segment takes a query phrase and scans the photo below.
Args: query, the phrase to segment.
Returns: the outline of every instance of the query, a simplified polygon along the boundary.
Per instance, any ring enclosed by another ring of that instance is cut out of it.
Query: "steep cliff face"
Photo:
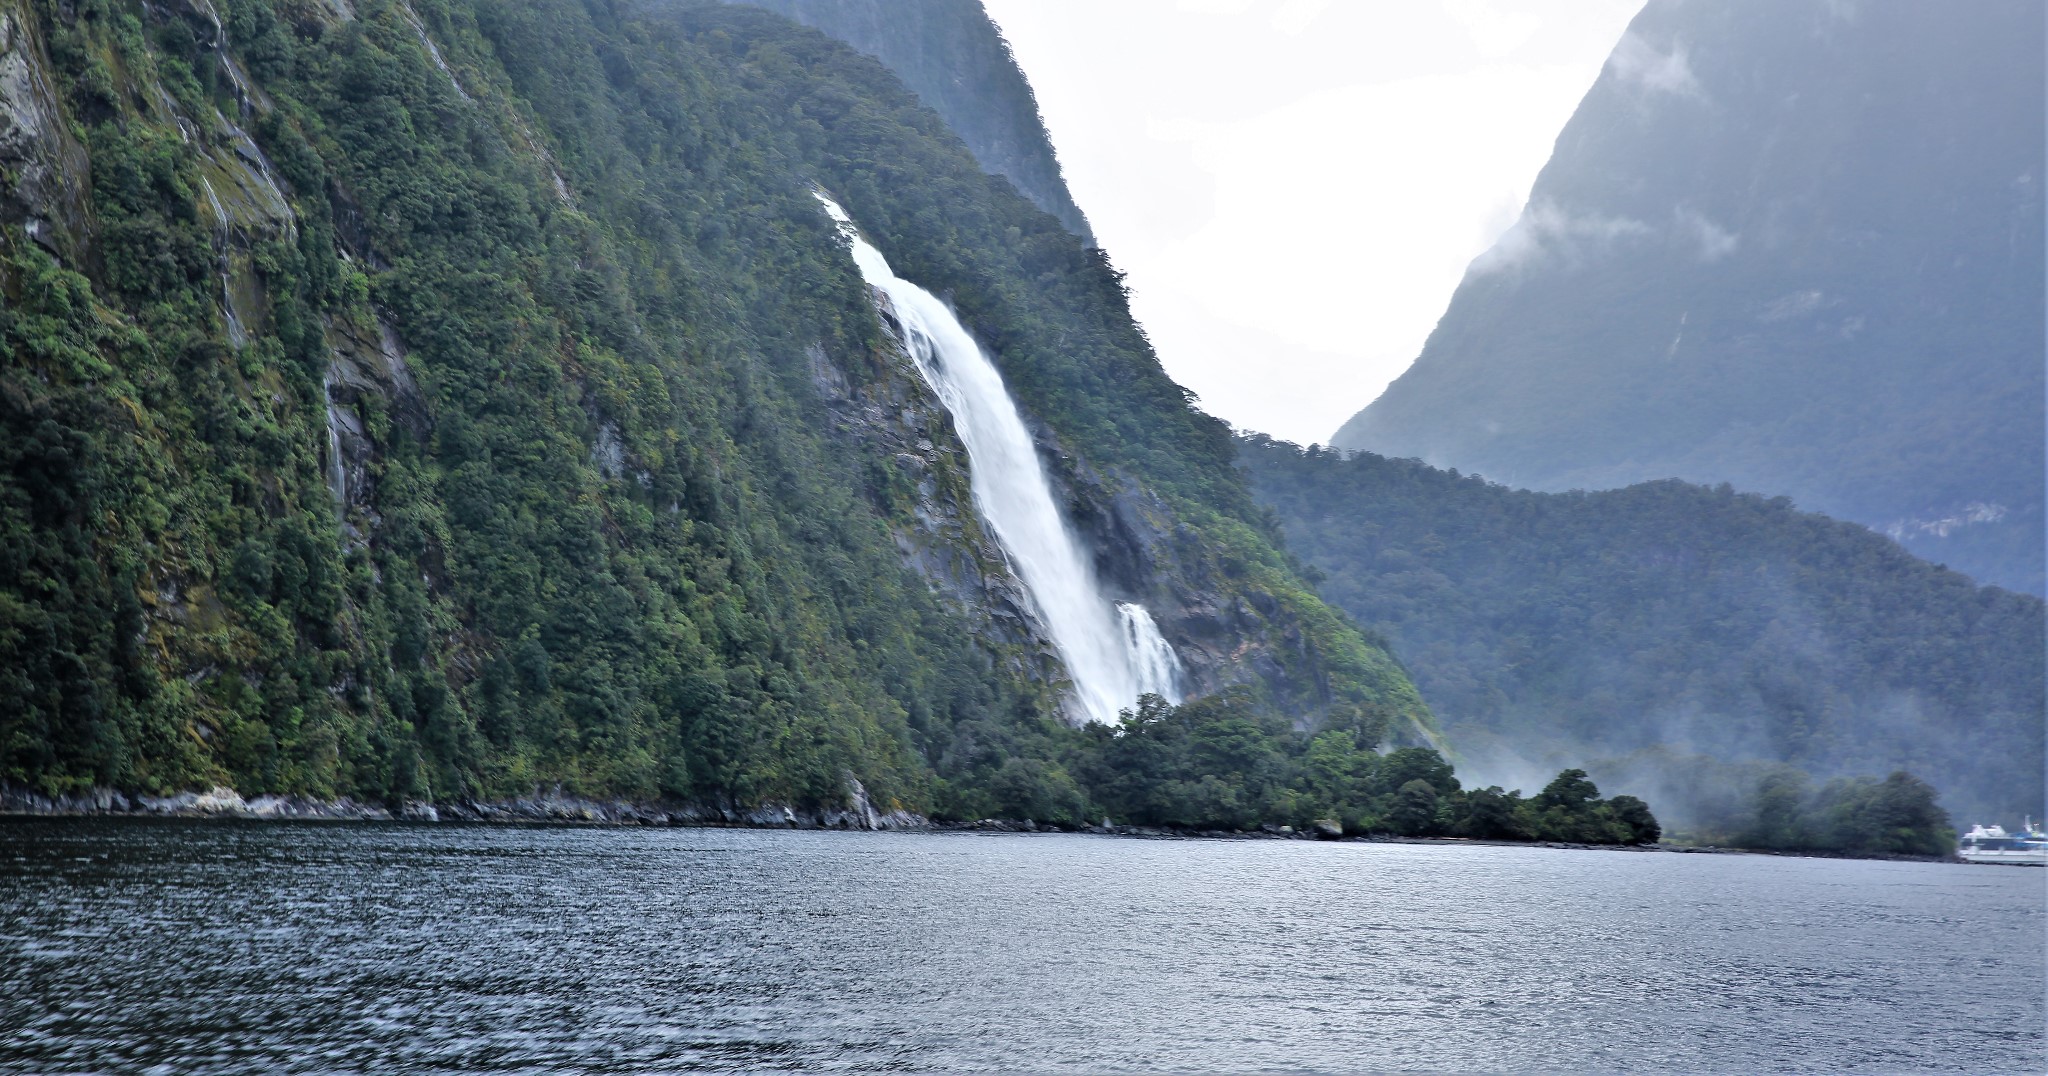
[[[1917,554],[2003,586],[2043,593],[2043,7],[2023,0],[1958,7],[1891,3],[1653,0],[1635,21],[1562,135],[1519,224],[1474,264],[1414,367],[1333,437],[1333,444],[1473,471],[1512,485],[1541,489],[1602,488],[1672,476],[1795,498],[1801,507],[1860,522],[1896,538]]]
[[[0,199],[0,223],[18,225],[26,236],[60,254],[76,254],[78,241],[86,232],[86,164],[84,152],[65,123],[55,89],[48,80],[50,63],[34,19],[14,9],[0,9],[0,166],[10,178],[4,199]]]
[[[238,0],[214,6],[8,2],[8,115],[1,323],[12,350],[0,374],[0,692],[0,782],[58,797],[104,786],[154,796],[224,784],[240,794],[444,803],[530,795],[534,789],[738,811],[773,802],[829,813],[849,804],[975,816],[1053,800],[1082,809],[1059,760],[1085,740],[1062,721],[1061,665],[968,497],[965,454],[809,191],[833,188],[906,273],[949,297],[997,357],[1116,587],[1156,602],[1203,689],[1245,683],[1265,711],[1378,739],[1429,720],[1399,668],[1305,590],[1230,466],[1229,436],[1158,369],[1103,258],[977,163],[878,63],[767,13],[708,4],[639,15],[575,2]]]
[[[1007,177],[1028,200],[1056,217],[1073,235],[1093,241],[1086,219],[1066,188],[1057,158],[1038,111],[1034,94],[998,30],[976,0],[728,0],[764,8],[811,27],[881,61],[928,106],[939,113],[989,173]]]

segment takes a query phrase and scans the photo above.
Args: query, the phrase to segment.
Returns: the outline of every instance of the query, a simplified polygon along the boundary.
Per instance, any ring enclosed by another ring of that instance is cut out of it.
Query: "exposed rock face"
[[[221,818],[442,822],[536,822],[859,830],[872,831],[922,829],[930,824],[923,816],[900,810],[877,810],[859,781],[848,776],[846,802],[840,807],[800,811],[786,804],[770,803],[745,808],[664,802],[651,804],[592,799],[553,789],[536,789],[531,796],[503,800],[442,803],[410,800],[391,809],[346,799],[325,801],[296,796],[261,795],[249,800],[226,786],[162,796],[127,795],[107,787],[52,797],[0,784],[0,815],[61,816],[120,815]]]
[[[830,406],[838,429],[887,460],[892,486],[911,501],[910,525],[896,529],[897,547],[911,566],[991,643],[1035,655],[1034,667],[1014,670],[1034,681],[1050,684],[1064,677],[1051,639],[1034,619],[1025,586],[1011,570],[994,535],[985,530],[975,509],[969,482],[968,455],[945,409],[919,377],[901,342],[885,297],[875,293],[886,328],[897,343],[885,376],[857,386],[820,346],[806,349],[814,387]]]
[[[371,415],[409,429],[415,437],[424,437],[430,429],[426,405],[407,367],[404,348],[388,325],[379,322],[374,329],[344,321],[329,321],[326,335],[332,358],[325,378],[328,436],[325,463],[329,485],[351,542],[362,542],[380,521],[373,505],[371,472],[380,448],[370,431]]]
[[[1096,571],[1118,599],[1144,604],[1183,662],[1191,695],[1204,695],[1238,685],[1253,686],[1305,726],[1313,724],[1329,702],[1327,682],[1313,669],[1315,657],[1289,611],[1270,594],[1227,577],[1212,545],[1180,520],[1165,499],[1120,473],[1102,473],[1077,456],[1066,453],[1048,431],[1038,429],[1041,455],[1064,495],[1070,518],[1097,554]]]
[[[88,186],[86,153],[72,137],[45,73],[50,68],[32,21],[24,18],[11,3],[0,7],[0,223],[21,225],[30,236],[63,259],[74,260],[87,235],[86,193]]]
[[[1535,490],[1605,489],[1672,477],[1794,499],[1801,508],[1869,525],[1923,557],[2006,587],[2043,594],[2043,5],[2029,0],[1952,5],[1764,0],[1709,2],[1653,1],[1639,15],[1560,137],[1521,221],[1473,264],[1415,365],[1331,439],[1334,446],[1429,462]]]
[[[1167,502],[1124,474],[1104,474],[1064,446],[1050,428],[1027,419],[1041,459],[1068,520],[1094,554],[1097,577],[1115,600],[1144,604],[1184,664],[1189,695],[1204,695],[1237,685],[1251,685],[1309,724],[1327,703],[1327,685],[1312,675],[1302,684],[1282,656],[1300,666],[1309,656],[1301,633],[1269,594],[1237,587],[1217,570],[1211,550],[1198,533],[1180,524]],[[930,392],[899,344],[886,377],[855,388],[843,370],[818,346],[807,350],[814,388],[831,404],[840,429],[886,455],[914,498],[913,526],[898,530],[897,543],[907,562],[975,624],[977,633],[1000,647],[1035,654],[1033,666],[1015,671],[1055,691],[1065,676],[1056,648],[994,535],[983,528],[969,487],[969,457],[942,405]],[[898,333],[885,296],[875,293],[886,328]]]
[[[218,785],[203,791],[186,791],[164,796],[127,795],[110,788],[95,788],[79,793],[49,796],[10,786],[0,786],[0,814],[56,816],[125,814],[194,817],[281,818],[311,818],[357,820],[384,820],[394,816],[382,807],[358,803],[346,798],[326,802],[295,796],[262,795],[247,800],[232,788]],[[401,816],[421,818],[420,808],[432,809],[428,804],[408,804]]]

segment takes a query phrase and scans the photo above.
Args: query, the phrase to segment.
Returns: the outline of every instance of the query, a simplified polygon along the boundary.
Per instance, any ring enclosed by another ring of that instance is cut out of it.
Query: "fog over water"
[[[2042,1071],[2043,1067],[2043,873],[2023,868],[1517,847],[1216,840],[1154,841],[1073,835],[960,835],[71,819],[0,821],[0,1035],[0,1072],[167,1071],[659,1072],[683,1069],[1380,1070]]]

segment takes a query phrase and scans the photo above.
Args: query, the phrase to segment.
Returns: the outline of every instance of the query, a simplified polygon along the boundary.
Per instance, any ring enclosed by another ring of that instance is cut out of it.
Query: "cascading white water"
[[[454,91],[462,101],[467,103],[473,100],[464,89],[440,50],[427,32],[423,22],[409,4],[401,5],[403,14],[415,32],[418,40],[427,52],[432,62],[447,78]]]
[[[202,176],[202,186],[215,221],[215,241],[224,315],[230,344],[236,351],[248,345],[249,337],[235,310],[230,271],[231,221],[210,180]]]
[[[1150,690],[1177,704],[1180,700],[1177,691],[1183,669],[1176,653],[1160,633],[1148,610],[1136,603],[1118,602],[1116,606],[1125,647],[1142,691]],[[1143,687],[1149,685],[1168,685],[1165,690]]]
[[[328,459],[327,464],[328,482],[339,511],[346,516],[348,503],[347,470],[342,451],[341,429],[343,421],[342,416],[333,399],[335,376],[331,360],[329,369],[323,380],[323,399],[325,407]]]
[[[1180,703],[1181,664],[1148,612],[1138,603],[1113,603],[1100,590],[1086,555],[1058,510],[1032,440],[993,363],[945,304],[923,289],[896,276],[880,252],[861,236],[843,209],[821,193],[817,196],[847,239],[864,280],[888,295],[916,368],[950,414],[970,457],[972,489],[978,512],[996,534],[1065,663],[1085,719],[1111,725],[1146,692]]]

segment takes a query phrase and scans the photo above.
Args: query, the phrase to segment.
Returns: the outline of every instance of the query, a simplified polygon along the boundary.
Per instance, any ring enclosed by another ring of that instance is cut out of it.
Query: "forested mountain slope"
[[[875,60],[763,11],[712,4],[641,9],[579,0],[236,0],[4,0],[0,82],[5,363],[0,368],[0,783],[56,794],[103,786],[150,793],[206,787],[382,801],[487,799],[556,786],[585,796],[820,810],[856,801],[959,816],[1090,809],[1065,767],[1093,741],[1060,719],[1063,671],[968,498],[961,442],[914,372],[811,190],[831,189],[903,275],[945,295],[993,350],[1111,590],[1149,605],[1200,693],[1228,692],[1245,717],[1343,733],[1361,751],[1430,720],[1400,669],[1308,591],[1259,519],[1222,424],[1195,411],[1150,354],[1107,259],[982,169],[946,127]]]
[[[1332,438],[1334,445],[1473,471],[1514,486],[1550,490],[1610,488],[1668,476],[1792,497],[1799,506],[1885,531],[1923,557],[1999,585],[2043,594],[2044,386],[2044,6],[2032,0],[1991,0],[1966,5],[1828,0],[1650,0],[1563,132],[1519,223],[1472,266],[1415,365]]]
[[[1747,762],[1783,762],[1820,777],[1908,770],[1932,783],[1959,821],[2038,814],[2044,790],[2044,608],[2041,599],[1986,586],[1917,559],[1884,537],[1759,496],[1666,480],[1608,492],[1549,494],[1520,491],[1408,460],[1308,450],[1255,435],[1240,442],[1256,494],[1276,513],[1290,544],[1322,574],[1322,594],[1389,640],[1480,779],[1519,781],[1516,760],[1538,773],[1583,764],[1610,790],[1645,795],[1673,820],[1686,821],[1689,789],[1733,797]]]
[[[1086,218],[1067,190],[1054,149],[1039,114],[1035,96],[1004,40],[978,0],[728,0],[766,8],[814,28],[882,61],[956,132],[988,172],[1008,178],[1033,203],[1061,220],[1068,230],[1085,239],[1092,237]]]

